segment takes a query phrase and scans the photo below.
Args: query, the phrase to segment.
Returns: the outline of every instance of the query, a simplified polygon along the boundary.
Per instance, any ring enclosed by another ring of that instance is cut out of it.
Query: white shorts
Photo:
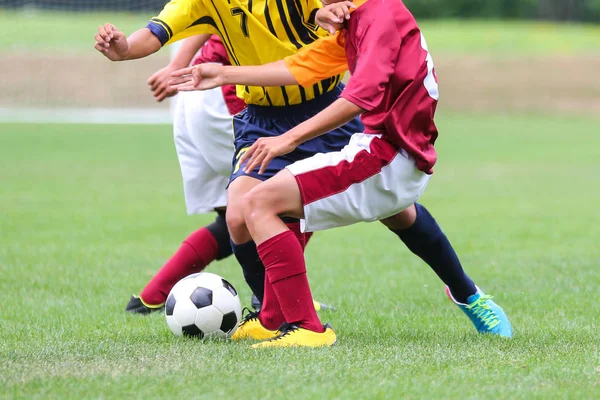
[[[392,216],[406,209],[420,197],[427,185],[430,176],[417,168],[414,159],[403,150],[399,150],[378,135],[358,133],[352,136],[348,145],[338,152],[322,153],[294,163],[286,168],[295,176],[301,193],[305,219],[301,221],[303,231],[315,231],[344,226],[359,222],[367,222],[379,220]]]
[[[221,88],[205,91],[182,92],[178,94],[175,107],[173,124],[175,145],[181,168],[187,212],[189,214],[200,214],[209,212],[218,207],[224,207],[227,203],[226,191],[232,167],[232,159],[234,154],[232,117],[227,108]]]

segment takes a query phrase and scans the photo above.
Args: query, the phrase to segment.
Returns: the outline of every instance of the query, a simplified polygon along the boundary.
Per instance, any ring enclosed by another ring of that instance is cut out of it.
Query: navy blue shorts
[[[270,107],[250,105],[243,111],[232,118],[235,136],[235,149],[232,172],[230,182],[241,176],[249,176],[263,181],[274,176],[278,172],[294,162],[310,157],[318,153],[326,153],[341,150],[349,141],[352,134],[363,132],[364,128],[360,120],[356,118],[345,125],[324,135],[312,139],[298,146],[293,152],[276,158],[271,161],[263,175],[258,174],[259,167],[249,173],[244,172],[244,162],[241,166],[238,162],[245,149],[249,147],[259,138],[266,137],[279,136],[323,110],[338,98],[344,86],[340,84],[337,88],[303,104],[284,107]]]

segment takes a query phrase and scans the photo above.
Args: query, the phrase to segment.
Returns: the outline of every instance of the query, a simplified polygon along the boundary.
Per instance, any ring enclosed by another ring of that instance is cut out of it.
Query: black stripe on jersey
[[[315,28],[312,28],[316,30],[318,27],[316,24],[316,13],[317,13],[319,9],[317,8],[312,11],[307,22],[308,25],[313,27]]]
[[[204,16],[191,24],[188,28],[198,25],[206,24],[211,26],[215,28],[219,34],[218,36],[220,36],[224,45],[226,48],[234,65],[240,65],[237,59],[229,42],[227,40],[229,39],[228,35],[226,40],[223,34],[212,17],[208,16]],[[227,34],[226,32],[223,33]]]
[[[217,8],[213,0],[211,0],[212,5],[214,10],[219,18],[222,26],[223,26],[223,32],[221,32],[225,35],[220,37],[224,40],[224,43],[226,39],[229,43],[231,50],[230,54],[232,58],[235,62],[235,65],[240,65],[239,61],[237,59],[233,50],[233,46],[230,39],[224,24],[223,19],[219,13]]]
[[[271,20],[270,14],[268,6],[268,0],[264,2],[266,3],[265,4],[264,13],[268,28],[269,28],[269,30],[273,36],[277,37],[273,24]]]
[[[291,43],[295,45],[297,49],[300,49],[302,46],[296,39],[287,19],[284,6],[282,0],[276,0],[277,7],[281,22],[288,37]]]
[[[301,98],[301,102],[304,103],[306,102],[306,94],[305,90],[302,86],[298,85],[297,87],[298,87],[300,94]]]
[[[289,106],[289,98],[286,90],[284,86],[281,86],[282,96],[284,100],[284,104],[285,106]]]
[[[248,6],[247,6],[249,14],[252,14],[252,0],[248,0]]]
[[[317,83],[313,85],[314,97],[320,96],[322,93],[321,91],[318,83]]]
[[[167,31],[169,35],[169,39],[173,37],[173,33],[172,30],[167,23],[166,23],[160,19],[156,18],[151,18],[151,21],[154,21],[159,23],[163,25]]]
[[[335,88],[338,84],[339,86],[340,80],[341,82],[342,75],[336,75],[338,76],[334,77],[334,86]]]
[[[265,95],[266,98],[270,106],[273,106],[272,100],[271,100],[269,95],[268,94],[268,93],[264,87],[263,88]]]
[[[296,17],[300,24],[308,29],[304,30],[305,35],[301,35],[300,39],[307,44],[311,43],[319,38],[315,32],[316,28],[314,25],[310,26],[310,24],[305,23],[303,17],[302,6],[299,0],[293,0],[295,7],[292,7],[292,4],[290,4],[290,0],[287,0],[289,10],[294,9],[295,11],[293,16],[290,10],[290,17],[292,18],[292,22],[298,34],[301,34],[296,24]],[[304,38],[308,35],[309,41],[307,42]]]
[[[294,0],[286,0],[287,5],[287,9],[290,16],[290,21],[299,39],[306,45],[312,43],[315,39],[310,37],[309,31],[303,23],[303,20],[296,6],[297,2]]]
[[[333,81],[333,78],[327,78],[321,81],[321,85],[323,89],[324,92],[328,92],[330,90],[332,81]]]

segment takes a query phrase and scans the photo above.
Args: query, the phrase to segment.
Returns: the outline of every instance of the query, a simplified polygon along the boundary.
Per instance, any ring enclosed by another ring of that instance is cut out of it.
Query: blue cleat
[[[509,338],[513,338],[513,331],[509,320],[501,307],[491,300],[492,296],[486,295],[477,287],[477,293],[470,296],[467,300],[468,304],[460,303],[454,299],[448,287],[446,287],[446,294],[469,318],[479,333],[487,333]]]

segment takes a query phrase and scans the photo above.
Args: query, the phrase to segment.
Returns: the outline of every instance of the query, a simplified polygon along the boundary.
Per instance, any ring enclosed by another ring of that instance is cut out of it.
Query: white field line
[[[74,123],[107,124],[172,124],[171,110],[167,109],[134,108],[122,109],[98,108],[14,108],[0,107],[0,122],[9,123]]]

